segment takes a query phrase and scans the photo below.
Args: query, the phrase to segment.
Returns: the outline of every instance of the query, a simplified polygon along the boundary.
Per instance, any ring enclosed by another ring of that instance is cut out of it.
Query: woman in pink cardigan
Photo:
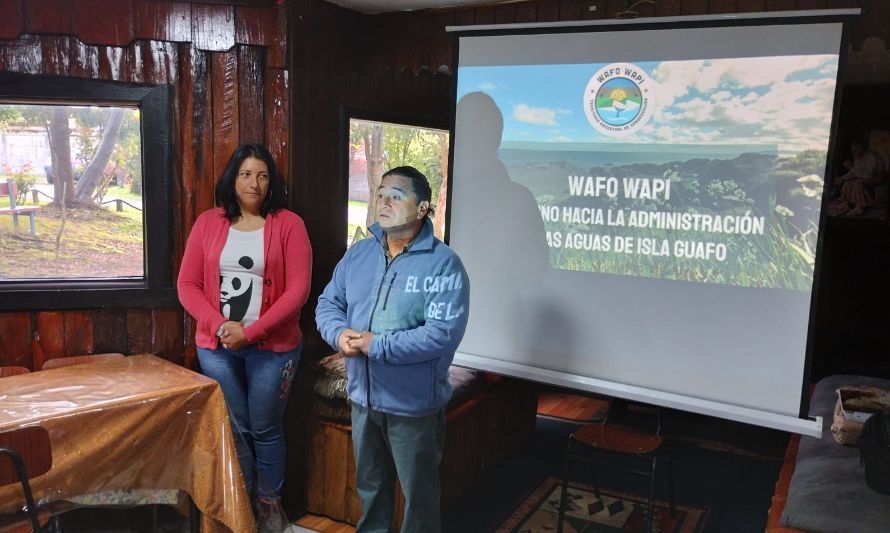
[[[283,417],[291,384],[300,358],[302,335],[299,324],[300,311],[307,299],[310,287],[311,247],[302,218],[286,209],[286,188],[269,151],[261,145],[241,145],[232,155],[215,189],[216,208],[200,214],[189,235],[177,283],[179,298],[185,309],[197,322],[195,338],[202,372],[219,382],[228,406],[241,467],[248,490],[255,499],[259,521],[281,516],[279,502],[284,478],[285,456]]]

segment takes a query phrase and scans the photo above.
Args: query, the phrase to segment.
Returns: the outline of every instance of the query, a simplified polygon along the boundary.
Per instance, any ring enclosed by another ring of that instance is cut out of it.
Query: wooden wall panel
[[[242,6],[235,6],[235,42],[242,44],[264,46],[268,46],[272,44],[277,33],[277,14],[275,10]]]
[[[22,366],[30,368],[32,363],[31,344],[31,313],[0,313],[0,366]]]
[[[860,50],[867,36],[876,36],[882,39],[886,48],[890,48],[890,14],[890,3],[885,0],[861,0],[857,3],[862,7],[862,14],[857,21],[852,37],[852,42],[854,49]],[[839,0],[836,4],[842,4],[845,0]],[[832,7],[836,7],[835,1],[832,1]],[[883,68],[890,68],[886,63]]]
[[[93,311],[91,319],[93,327],[93,345],[94,353],[128,353],[127,320],[127,311],[122,308],[106,308]]]
[[[191,4],[185,2],[177,2],[157,0],[137,0],[134,5],[135,13],[134,36],[138,39],[148,39],[161,41],[186,42],[191,41],[192,29]]]
[[[759,12],[765,10],[765,0],[737,0],[737,7],[739,12]]]
[[[32,346],[33,370],[39,370],[45,361],[53,358],[65,356],[65,326],[64,313],[53,311],[36,313],[36,332]]]
[[[661,0],[656,7],[656,16],[679,16],[682,12],[682,4],[683,0]]]
[[[475,19],[474,24],[479,25],[493,24],[495,21],[494,14],[495,16],[495,7],[480,7],[475,9]],[[554,2],[552,4],[554,16],[558,15],[558,4]]]
[[[178,46],[171,42],[136,40],[126,49],[127,61],[130,66],[130,81],[140,83],[176,85],[178,73],[177,69],[179,60],[178,55]]]
[[[708,14],[708,0],[683,0],[682,5],[682,15],[693,15]]]
[[[288,44],[289,40],[288,19],[288,10],[280,8],[276,10],[275,25],[276,23],[276,31],[271,44],[268,48],[267,61],[267,66],[273,68],[279,68],[284,69],[288,68]]]
[[[350,455],[351,449],[349,435],[341,429],[325,425],[324,430],[324,444],[327,448],[324,458],[325,486],[325,512],[331,516],[344,516],[346,507],[347,479],[348,475],[346,469],[347,463],[342,460],[344,456]]]
[[[289,88],[288,71],[279,69],[266,69],[265,92],[266,144],[277,163],[285,172],[288,179],[292,179],[287,171],[290,165],[289,114],[288,96]]]
[[[99,52],[98,47],[84,44],[79,39],[73,38],[69,38],[69,67],[70,75],[75,77],[95,79],[99,77]]]
[[[199,4],[192,4],[191,10],[192,22],[192,44],[200,50],[213,51],[227,51],[235,44],[235,29],[234,6]]]
[[[516,21],[516,8],[515,4],[504,4],[500,5],[494,6],[494,15],[493,17],[494,23],[511,23]]]
[[[24,2],[24,12],[25,32],[33,34],[56,34],[71,35],[73,30],[73,19],[72,15],[73,3],[67,0],[30,0]]]
[[[542,1],[538,2],[537,15],[537,22],[555,22],[559,20],[559,4],[555,1]]]
[[[124,46],[128,45],[134,38],[134,15],[133,0],[116,0],[112,2],[105,0],[73,0],[72,20],[73,32],[83,41],[90,44]]]
[[[581,12],[582,8],[582,2],[579,0],[560,0],[559,5],[559,19],[562,21],[567,21],[582,20]],[[584,1],[585,7],[588,4]]]
[[[536,4],[529,2],[525,2],[516,4],[515,5],[515,12],[516,22],[521,23],[526,23],[535,22],[537,19],[537,8]]]
[[[714,14],[733,13],[737,12],[737,4],[736,0],[710,0],[709,13]]]
[[[581,11],[581,18],[585,20],[598,20],[602,19],[606,17],[606,10],[601,8],[602,7],[593,2],[584,2]]]
[[[103,79],[117,81],[132,81],[143,76],[141,73],[135,74],[130,71],[130,56],[125,48],[113,46],[98,46],[98,57],[99,77]]]
[[[41,39],[42,73],[51,76],[68,76],[70,73],[70,65],[71,55],[70,44],[71,38],[67,36],[48,36]]]
[[[3,13],[0,17],[0,39],[14,39],[20,36],[24,29],[24,12],[21,0],[0,0],[0,13]]]
[[[94,349],[93,338],[93,328],[90,311],[67,311],[63,313],[64,331],[64,351],[66,356],[92,354]]]
[[[181,73],[184,82],[180,84],[182,101],[185,105],[183,116],[182,143],[181,148],[187,160],[187,165],[182,174],[183,184],[192,188],[193,202],[190,211],[183,212],[190,216],[190,220],[183,219],[183,231],[188,232],[195,217],[203,211],[212,207],[214,203],[213,197],[214,169],[213,124],[209,54],[190,47],[190,52],[185,59]],[[184,203],[184,209],[189,205]]]
[[[236,48],[224,53],[216,53],[212,54],[211,78],[213,141],[214,162],[213,167],[213,173],[214,179],[221,175],[232,153],[238,145],[239,136],[238,105],[239,95],[238,54]]]
[[[151,327],[150,352],[182,366],[184,360],[182,347],[183,345],[183,325],[182,312],[177,309],[152,309],[151,314]]]
[[[146,309],[135,309],[131,308],[126,310],[126,329],[128,338],[126,355],[149,353],[151,346],[152,327],[151,318],[151,311]]]
[[[183,337],[184,341],[183,358],[183,366],[196,371],[200,370],[195,341],[196,323],[187,313],[183,313]]]
[[[180,194],[175,202],[181,215],[180,225],[176,228],[180,251],[184,249],[184,243],[196,217],[199,193],[197,185],[201,176],[212,172],[212,167],[207,170],[207,162],[211,160],[208,156],[212,151],[212,144],[208,142],[211,129],[208,72],[205,53],[195,50],[191,47],[184,47],[181,51],[181,58],[177,96],[179,111],[176,116],[179,134],[178,143],[179,149],[175,154],[176,174],[179,178],[175,183],[174,191]]]
[[[827,0],[797,0],[796,5],[797,9],[807,10],[826,9],[831,8],[830,2]]]
[[[770,11],[785,11],[794,9],[796,0],[766,0],[765,10]]]
[[[0,70],[5,70],[30,74],[41,74],[42,52],[40,41],[35,37],[26,35],[18,39],[5,42],[2,50],[0,50]]]
[[[264,143],[265,132],[264,111],[264,61],[262,49],[256,47],[238,46],[238,73],[239,115],[238,119],[240,143]],[[282,171],[287,171],[286,167]]]

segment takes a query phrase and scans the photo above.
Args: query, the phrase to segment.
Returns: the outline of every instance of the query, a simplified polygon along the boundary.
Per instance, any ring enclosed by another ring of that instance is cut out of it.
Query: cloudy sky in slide
[[[482,90],[495,100],[504,116],[504,141],[603,143],[618,142],[697,144],[753,144],[777,146],[781,152],[795,152],[809,148],[827,150],[837,70],[837,55],[811,56],[781,56],[635,63],[657,82],[655,110],[651,120],[636,134],[630,137],[614,138],[598,133],[588,122],[583,109],[583,94],[591,76],[607,64],[588,64],[464,67],[458,71],[458,96]]]

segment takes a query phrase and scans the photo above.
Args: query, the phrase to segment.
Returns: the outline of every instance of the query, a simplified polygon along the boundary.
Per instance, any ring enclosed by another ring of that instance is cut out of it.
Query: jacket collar
[[[427,216],[424,220],[420,231],[414,240],[410,250],[412,251],[431,250],[434,245],[436,240],[433,231],[432,221]],[[383,242],[384,232],[379,223],[375,223],[368,228],[379,242]]]

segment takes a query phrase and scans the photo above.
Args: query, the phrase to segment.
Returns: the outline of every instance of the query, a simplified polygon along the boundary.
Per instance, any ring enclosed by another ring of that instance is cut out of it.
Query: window
[[[175,305],[171,274],[170,126],[169,87],[3,73],[0,79],[0,193],[0,236],[0,309],[44,309],[122,305]],[[18,214],[15,218],[10,207],[14,201]]]
[[[349,118],[348,161],[348,215],[347,246],[367,235],[367,229],[375,220],[374,205],[374,193],[384,172],[397,166],[410,165],[422,172],[429,180],[432,191],[432,202],[435,212],[433,219],[435,235],[442,240],[444,233],[447,189],[442,185],[446,182],[448,166],[448,151],[449,135],[447,130],[354,117]]]

